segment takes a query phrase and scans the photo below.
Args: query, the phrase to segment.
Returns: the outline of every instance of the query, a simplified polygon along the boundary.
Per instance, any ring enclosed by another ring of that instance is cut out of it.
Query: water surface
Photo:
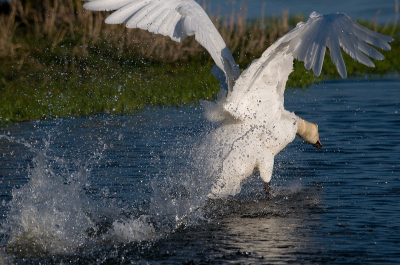
[[[374,0],[354,0],[350,1],[344,0],[337,0],[333,3],[328,0],[308,0],[304,1],[290,0],[245,0],[241,1],[223,0],[216,0],[212,1],[205,1],[207,8],[208,6],[207,12],[214,14],[230,15],[233,7],[236,13],[244,11],[248,18],[255,18],[260,17],[262,13],[266,16],[281,15],[283,10],[289,11],[289,14],[302,14],[308,17],[314,10],[318,13],[323,14],[338,12],[342,12],[354,19],[361,20],[374,21],[375,19],[382,24],[389,22],[393,23],[395,20],[395,0],[376,1]]]

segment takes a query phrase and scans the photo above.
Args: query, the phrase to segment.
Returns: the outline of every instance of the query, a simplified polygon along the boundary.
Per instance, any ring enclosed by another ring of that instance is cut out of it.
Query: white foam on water
[[[111,237],[118,242],[125,243],[153,239],[157,238],[162,235],[156,232],[147,215],[143,215],[138,218],[133,218],[122,220],[118,220],[114,221],[112,225],[112,229],[110,232]]]
[[[108,206],[112,201],[106,198],[99,200],[89,195],[87,191],[91,186],[89,179],[93,167],[103,159],[103,154],[106,150],[106,146],[100,149],[96,149],[91,156],[84,163],[78,158],[68,160],[52,151],[51,147],[52,143],[50,135],[48,139],[43,139],[43,147],[38,148],[24,140],[16,140],[7,136],[1,136],[12,142],[22,144],[34,154],[31,167],[27,169],[27,176],[28,182],[20,188],[14,188],[6,219],[1,225],[2,233],[6,238],[2,243],[10,254],[42,256],[46,255],[71,254],[80,249],[89,249],[100,247],[108,242],[119,243],[127,243],[141,241],[153,241],[166,236],[180,227],[195,224],[203,217],[201,208],[206,200],[209,186],[200,179],[195,164],[190,162],[191,153],[185,143],[172,152],[177,156],[168,160],[159,174],[153,177],[152,183],[153,191],[149,208],[144,212],[131,212],[127,215],[123,206]],[[102,219],[105,215],[109,224],[105,224]]]
[[[84,187],[89,184],[87,180],[88,168],[84,166],[71,171],[62,158],[48,155],[50,148],[48,140],[42,150],[33,148],[30,144],[23,142],[28,147],[37,155],[33,160],[33,167],[28,170],[28,183],[21,188],[14,188],[12,192],[13,200],[9,203],[10,209],[7,219],[2,225],[9,238],[6,246],[23,253],[69,253],[87,244],[89,239],[87,231],[96,230],[96,223],[88,216],[96,207],[84,191]],[[57,167],[63,169],[55,171]]]

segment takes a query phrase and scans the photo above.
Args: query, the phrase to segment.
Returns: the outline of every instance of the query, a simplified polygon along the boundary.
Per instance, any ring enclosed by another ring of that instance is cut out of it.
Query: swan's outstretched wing
[[[293,53],[294,58],[304,62],[307,70],[312,68],[315,75],[319,76],[321,72],[326,46],[330,51],[330,55],[332,60],[336,66],[341,77],[345,79],[347,75],[345,65],[341,54],[340,47],[354,59],[367,66],[374,67],[373,63],[366,55],[378,60],[383,60],[384,56],[367,44],[370,44],[384,50],[391,50],[391,46],[387,43],[393,41],[393,38],[370,30],[362,26],[343,13],[336,13],[324,15],[323,16],[313,12],[307,22],[299,24],[296,28],[281,38],[281,44],[290,41],[290,47],[289,52]]]
[[[179,42],[183,41],[185,35],[195,35],[195,38],[210,54],[219,68],[225,73],[228,86],[231,90],[235,80],[240,76],[240,71],[224,41],[207,15],[200,5],[193,0],[97,0],[93,0],[84,4],[84,8],[97,11],[104,11],[117,10],[104,21],[109,24],[115,24],[126,23],[127,28],[138,28],[147,30],[153,33],[168,36],[173,40]]]
[[[294,29],[278,40],[264,52],[260,59],[253,62],[237,81],[232,92],[228,95],[227,102],[224,107],[232,116],[242,120],[257,120],[261,122],[267,122],[280,115],[283,106],[285,85],[289,75],[293,70],[293,59],[303,61],[305,66],[308,70],[312,68],[315,75],[319,76],[322,68],[326,47],[330,49],[330,55],[342,78],[346,77],[346,68],[341,53],[340,47],[354,59],[368,66],[375,67],[369,56],[378,60],[383,60],[384,56],[368,44],[376,46],[384,50],[390,50],[389,42],[394,40],[392,38],[372,31],[360,25],[341,12],[322,16],[313,12],[307,22],[298,24]]]

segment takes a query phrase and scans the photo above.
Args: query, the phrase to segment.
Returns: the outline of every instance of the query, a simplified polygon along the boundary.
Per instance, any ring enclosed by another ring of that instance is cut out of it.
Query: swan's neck
[[[315,144],[319,141],[319,135],[318,128],[317,124],[306,121],[297,116],[296,117],[298,129],[296,134],[304,141],[308,143]]]

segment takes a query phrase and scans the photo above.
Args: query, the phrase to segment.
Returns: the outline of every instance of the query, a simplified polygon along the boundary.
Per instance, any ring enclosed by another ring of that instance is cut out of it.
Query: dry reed
[[[11,9],[9,14],[3,15],[0,16],[0,57],[9,56],[14,56],[14,50],[18,48],[18,45],[14,44],[12,41],[14,35],[16,30],[20,23],[16,21],[16,16],[17,12],[16,7],[15,5],[12,5]]]
[[[120,25],[106,25],[103,20],[110,12],[93,12],[84,10],[82,1],[76,0],[46,0],[34,7],[30,1],[25,1],[23,5],[21,0],[15,0],[10,5],[10,14],[0,14],[0,57],[14,57],[14,52],[19,46],[14,39],[14,34],[18,27],[25,26],[27,34],[34,34],[35,38],[46,38],[52,49],[61,44],[67,37],[74,39],[79,36],[74,48],[74,56],[81,57],[86,57],[88,47],[95,45],[99,42],[103,42],[108,46],[117,49],[121,55],[124,49],[129,49],[132,53],[139,54],[144,58],[152,60],[171,61],[184,60],[191,56],[209,57],[203,48],[197,43],[193,37],[186,37],[182,43],[173,42],[170,38],[159,35],[155,35],[139,29],[129,29]],[[282,17],[275,17],[267,20],[263,19],[249,27],[245,12],[235,14],[233,10],[229,17],[224,17],[212,15],[211,19],[222,36],[231,51],[240,62],[245,60],[247,54],[260,54],[273,42],[289,30],[288,13],[284,11]]]
[[[198,44],[193,37],[186,37],[182,43],[173,42],[170,38],[159,35],[155,35],[139,29],[129,29],[120,25],[108,25],[103,22],[109,12],[93,12],[84,10],[82,0],[45,0],[39,5],[32,1],[14,0],[10,5],[10,12],[6,14],[0,14],[0,58],[15,56],[15,50],[22,46],[14,38],[16,30],[20,27],[25,27],[27,34],[33,34],[37,39],[46,38],[52,50],[61,44],[66,38],[75,39],[75,47],[73,47],[73,57],[86,57],[88,48],[101,42],[110,47],[118,50],[117,56],[121,56],[126,48],[133,54],[139,55],[144,58],[157,61],[166,61],[173,62],[191,57],[210,58],[203,48]],[[270,44],[290,30],[288,11],[282,10],[282,16],[265,19],[262,12],[260,21],[249,21],[246,16],[246,7],[243,6],[240,13],[235,14],[234,9],[229,17],[223,17],[216,15],[210,15],[211,19],[222,36],[238,63],[248,63],[247,55],[259,56]],[[391,32],[393,36],[396,29],[398,17],[398,0],[396,0],[395,10],[396,16]],[[300,16],[296,21],[292,21],[291,26],[305,18]],[[374,30],[378,29],[376,18],[373,26]]]

